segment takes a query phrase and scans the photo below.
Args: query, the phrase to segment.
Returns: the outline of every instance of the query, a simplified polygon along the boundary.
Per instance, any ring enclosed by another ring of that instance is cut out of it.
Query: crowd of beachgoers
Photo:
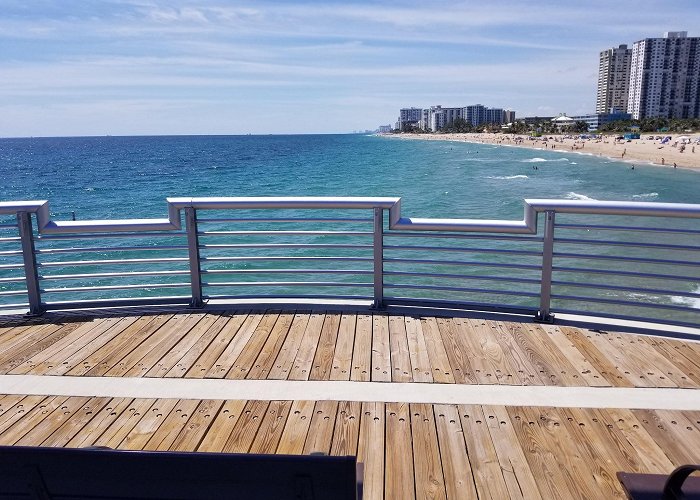
[[[535,137],[524,135],[493,133],[434,133],[432,134],[398,134],[394,136],[408,139],[435,140],[470,142],[567,152],[574,152],[616,159],[629,162],[634,166],[634,162],[681,168],[700,168],[700,143],[696,135],[644,134],[638,139],[626,139],[620,136],[581,134],[566,134]]]

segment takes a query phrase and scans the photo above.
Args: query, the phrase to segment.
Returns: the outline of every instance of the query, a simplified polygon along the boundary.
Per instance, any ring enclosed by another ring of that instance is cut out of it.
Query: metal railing
[[[199,307],[212,299],[321,298],[370,299],[373,307],[410,304],[482,308],[532,314],[542,321],[552,321],[553,312],[590,314],[697,326],[700,303],[700,205],[659,203],[552,200],[525,200],[523,220],[438,219],[402,217],[400,198],[168,198],[168,218],[76,221],[51,221],[47,201],[0,202],[0,309],[23,306],[10,300],[23,296],[32,315],[51,309],[100,305],[179,303]]]

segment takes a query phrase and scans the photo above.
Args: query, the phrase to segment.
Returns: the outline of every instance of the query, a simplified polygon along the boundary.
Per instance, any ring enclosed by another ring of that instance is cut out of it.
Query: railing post
[[[555,215],[555,211],[545,211],[545,220],[543,240],[543,250],[541,276],[540,305],[535,321],[551,323],[555,320],[550,311],[552,275],[554,235]]]
[[[383,236],[384,216],[383,209],[379,207],[374,207],[374,222],[373,253],[374,275],[373,281],[374,285],[374,299],[372,309],[382,309],[384,306],[383,288],[384,290],[383,277]]]
[[[31,216],[29,212],[17,212],[17,219],[21,243],[26,283],[28,295],[29,311],[29,315],[40,315],[45,311],[45,307],[41,302],[40,290],[36,259]]]
[[[190,307],[197,308],[203,307],[200,258],[198,232],[196,214],[196,210],[191,207],[185,207],[185,214],[188,247],[191,285],[191,298]]]

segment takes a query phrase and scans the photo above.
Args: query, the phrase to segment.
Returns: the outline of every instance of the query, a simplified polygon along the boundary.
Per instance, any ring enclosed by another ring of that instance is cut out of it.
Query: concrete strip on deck
[[[195,399],[246,400],[329,400],[342,401],[488,405],[575,408],[618,408],[672,410],[700,410],[700,390],[694,389],[529,386],[433,384],[421,383],[394,383],[338,381],[237,380],[201,379],[41,376],[33,375],[1,375],[0,380],[0,393],[22,395]]]

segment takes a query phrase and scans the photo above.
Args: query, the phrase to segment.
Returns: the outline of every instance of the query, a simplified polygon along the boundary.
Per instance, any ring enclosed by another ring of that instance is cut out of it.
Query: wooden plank
[[[96,412],[95,417],[88,422],[79,433],[75,434],[65,445],[66,447],[77,448],[92,446],[102,433],[107,429],[114,425],[120,415],[127,410],[134,400],[130,398],[113,398],[98,412]]]
[[[219,314],[215,316],[215,321],[211,324],[207,328],[196,341],[172,367],[162,376],[167,377],[184,377],[190,372],[197,361],[210,346],[214,343],[217,336],[219,336],[230,320],[230,316],[223,314]],[[198,326],[193,331],[199,330],[199,324]]]
[[[204,378],[213,367],[216,361],[231,342],[248,318],[248,311],[241,311],[241,312],[231,315],[230,319],[221,329],[216,336],[200,355],[191,367],[186,371],[185,378]]]
[[[606,355],[599,350],[588,338],[589,332],[587,333],[579,329],[561,326],[561,330],[567,338],[608,382],[614,387],[635,387],[633,378],[624,374],[608,359]]]
[[[560,328],[554,325],[546,325],[544,324],[539,326],[549,337],[552,342],[566,358],[576,371],[579,377],[584,381],[586,385],[593,387],[609,387],[612,385],[576,347],[566,335],[562,332]]]
[[[569,361],[549,335],[541,326],[534,324],[522,324],[521,328],[530,334],[529,337],[535,347],[540,355],[547,363],[555,374],[559,384],[566,387],[587,386],[586,380],[573,364]]]
[[[105,429],[103,433],[95,439],[93,446],[106,446],[112,448],[117,448],[146,413],[153,408],[156,403],[156,399],[134,399],[126,410],[119,414],[113,424]]]
[[[253,366],[275,325],[279,317],[279,311],[268,311],[263,317],[250,338],[244,346],[240,354],[236,359],[231,369],[226,375],[227,379],[245,379]]]
[[[74,367],[82,363],[84,359],[114,338],[119,335],[138,320],[138,316],[124,318],[115,325],[95,338],[91,339],[83,337],[84,343],[70,346],[65,348],[51,359],[46,361],[32,370],[33,374],[58,375],[62,375]]]
[[[576,485],[567,472],[560,469],[559,460],[537,422],[531,419],[522,407],[507,407],[507,411],[520,444],[530,467],[537,480],[537,485],[541,493],[541,498],[578,498]]]
[[[304,311],[299,311],[294,317],[290,329],[274,362],[268,376],[268,379],[276,379],[280,380],[287,379],[291,370],[306,330],[311,315]]]
[[[412,382],[413,380],[405,320],[403,316],[390,315],[389,320],[390,352],[391,360],[391,379],[395,382]]]
[[[473,384],[496,384],[495,373],[484,359],[482,353],[475,350],[471,342],[471,335],[458,327],[452,318],[437,318],[437,324],[444,348],[449,360],[456,383]]]
[[[165,451],[170,450],[180,433],[186,428],[194,414],[200,401],[196,400],[179,400],[172,411],[171,411],[151,436],[143,447],[146,450]]]
[[[280,441],[292,405],[292,401],[271,401],[255,438],[250,449],[250,453],[262,453],[271,454],[275,453]]]
[[[179,365],[180,373],[184,374],[187,370],[180,362],[197,344],[201,343],[203,338],[206,346],[213,338],[213,334],[206,335],[212,328],[221,330],[220,329],[228,318],[223,318],[217,314],[204,314],[196,325],[188,332],[170,349],[144,375],[146,377],[164,377]],[[200,346],[199,353],[205,346]]]
[[[350,380],[350,376],[352,368],[352,356],[355,337],[357,315],[353,314],[342,314],[338,334],[332,365],[330,376],[330,380]]]
[[[685,374],[688,378],[681,383],[688,383],[694,388],[700,388],[700,365],[696,364],[693,360],[686,356],[681,349],[665,339],[657,337],[648,337],[644,336],[644,341],[648,343],[659,353]]]
[[[564,477],[568,479],[572,489],[575,488],[577,497],[582,499],[601,498],[602,492],[597,485],[590,463],[594,457],[586,457],[585,448],[583,453],[569,432],[567,426],[563,425],[562,418],[556,409],[544,407],[530,407],[523,410],[528,417],[538,425],[547,442],[548,446],[554,453],[557,458]]]
[[[66,373],[69,375],[79,375],[102,376],[130,352],[139,347],[144,340],[150,336],[169,321],[173,317],[172,313],[144,318],[146,321],[142,326],[141,322],[137,325],[133,324],[125,330],[116,338],[93,353],[81,363],[77,365]]]
[[[329,454],[331,446],[338,405],[338,401],[318,401],[315,406],[310,427],[310,431],[306,439],[303,450],[303,454],[319,453]]]
[[[279,454],[302,454],[307,435],[311,424],[315,403],[314,401],[293,401],[276,452]]]
[[[508,489],[498,459],[482,409],[479,405],[459,405],[458,408],[465,442],[471,465],[476,488],[480,499],[499,499],[508,498]]]
[[[198,405],[187,424],[180,432],[175,439],[169,449],[172,451],[196,451],[205,436],[209,430],[224,404],[224,400],[201,400]]]
[[[262,314],[250,313],[236,333],[225,347],[206,374],[205,378],[217,378],[221,379],[225,377],[248,342],[265,315]]]
[[[495,337],[503,352],[506,359],[512,367],[514,378],[517,376],[521,385],[544,385],[537,368],[523,351],[516,341],[510,327],[506,324],[502,322],[490,321],[486,321],[486,324]]]
[[[49,364],[53,365],[63,349],[85,345],[117,325],[123,319],[119,317],[112,317],[97,320],[93,322],[81,324],[80,326],[67,335],[43,349],[13,368],[6,372],[10,374],[25,374],[31,372],[42,373],[41,367]]]
[[[644,472],[644,468],[643,463],[638,452],[630,443],[623,432],[613,424],[613,418],[603,410],[593,409],[579,410],[581,409],[569,409],[573,414],[577,416],[578,420],[585,423],[593,432],[597,434],[600,441],[608,450],[607,454],[611,456],[616,455],[622,457],[622,461],[628,463],[624,469],[630,471]]]
[[[248,401],[240,400],[227,400],[224,404],[214,419],[210,427],[197,447],[197,451],[212,452],[222,452],[229,438],[234,427],[242,415]]]
[[[321,333],[309,376],[309,380],[329,380],[331,373],[336,345],[341,319],[341,315],[337,313],[327,313],[323,323]]]
[[[385,410],[384,403],[376,402],[362,403],[362,416],[360,420],[360,426],[357,461],[364,464],[363,498],[371,500],[384,498],[385,456]]]
[[[58,398],[35,395],[33,396],[20,396],[20,400],[6,409],[0,417],[0,443],[4,443],[1,436],[9,429],[14,426],[17,422],[30,414],[30,413],[43,411],[43,409],[37,410],[37,407],[51,404],[50,401]]]
[[[319,341],[325,317],[325,313],[312,313],[307,324],[301,343],[294,359],[293,365],[289,373],[288,380],[308,380],[313,365],[314,357]]]
[[[671,432],[675,434],[680,442],[693,458],[692,463],[696,464],[700,463],[700,433],[691,419],[687,416],[685,412],[674,410],[653,410],[663,421],[668,423],[667,425]]]
[[[496,380],[499,384],[506,385],[527,385],[529,381],[523,381],[523,377],[511,363],[499,341],[498,334],[493,324],[488,324],[485,320],[462,318],[455,318],[454,320],[460,334],[465,337],[465,341],[470,348],[481,352],[483,357],[495,373]]]
[[[336,456],[357,456],[362,406],[360,402],[339,402],[338,407],[332,440],[330,454]]]
[[[372,318],[372,352],[371,361],[372,365],[371,376],[371,380],[375,382],[390,382],[392,377],[390,335],[389,331],[388,316],[381,314],[374,314]]]
[[[249,450],[260,426],[264,416],[270,404],[270,401],[248,401],[239,419],[235,424],[227,441],[222,451],[230,453],[247,453]]]
[[[25,396],[21,395],[4,395],[0,397],[0,417],[1,419],[3,414],[9,411],[12,411],[16,404],[20,402]]]
[[[620,349],[628,358],[632,362],[638,365],[646,377],[657,387],[694,387],[694,385],[687,382],[687,375],[681,371],[664,357],[641,339],[641,335],[611,333],[605,336],[606,340]]]
[[[627,440],[631,445],[633,449],[637,450],[641,465],[641,470],[651,473],[667,474],[675,467],[666,455],[664,451],[644,429],[641,424],[631,411],[626,409],[608,409],[604,411],[610,415],[611,419]]]
[[[527,498],[536,498],[541,496],[536,480],[530,468],[522,449],[518,444],[518,439],[505,407],[501,406],[482,406],[482,409],[507,488],[512,499]]]
[[[165,328],[161,328],[155,333],[135,351],[120,361],[124,368],[117,369],[116,371],[121,376],[144,376],[149,371],[181,341],[205,316],[201,313],[193,313],[182,319],[182,321],[171,321]],[[141,350],[141,356],[137,355]],[[124,369],[130,365],[130,369]]]
[[[456,405],[434,405],[434,412],[443,472],[447,498],[451,500],[458,499],[475,499],[479,498],[477,493],[461,424],[459,414]]]
[[[446,499],[446,488],[442,468],[435,420],[432,405],[428,404],[410,404],[410,410],[411,430],[412,438],[415,491],[416,499]]]
[[[0,434],[0,444],[5,445],[13,445],[25,435],[42,422],[49,415],[64,404],[68,398],[64,396],[59,396],[55,397],[43,398],[41,402],[25,413],[24,408],[19,408],[15,414],[10,414],[8,420],[6,420],[0,428],[4,428]],[[4,425],[10,421],[11,425]]]
[[[142,450],[158,429],[174,410],[179,401],[175,399],[158,399],[148,411],[144,413],[142,417],[119,444],[119,448],[134,450]]]
[[[42,351],[62,339],[80,326],[80,323],[72,323],[65,325],[60,324],[52,325],[43,325],[41,328],[33,329],[14,339],[0,343],[0,350],[2,350],[0,357],[0,373],[6,373],[23,364]]]
[[[684,356],[696,366],[700,366],[700,349],[698,349],[698,343],[686,339],[684,340],[678,340],[666,338],[662,340],[669,345],[680,354]],[[695,372],[696,376],[697,372]]]
[[[61,405],[57,407],[51,412],[44,414],[44,418],[28,431],[21,436],[15,435],[16,439],[13,444],[20,446],[38,446],[49,437],[66,422],[79,412],[82,406],[87,405],[90,398],[86,397],[69,397]],[[9,433],[14,433],[17,428],[12,428]]]
[[[281,349],[290,330],[294,317],[294,313],[282,313],[278,318],[266,342],[261,349],[259,354],[246,378],[263,380],[267,378]]]
[[[536,374],[545,385],[564,385],[552,361],[546,357],[539,343],[530,335],[525,326],[519,323],[509,322],[504,322],[503,325],[510,333],[514,341],[519,348],[522,354],[536,370]]]
[[[452,372],[452,368],[442,340],[437,322],[435,318],[426,317],[421,319],[421,328],[423,333],[430,362],[432,376],[434,381],[438,383],[455,383],[455,378]]]
[[[352,362],[351,380],[356,381],[370,381],[371,377],[372,331],[372,317],[369,315],[358,315],[357,318],[355,340],[353,351]]]
[[[432,372],[426,343],[420,319],[412,317],[406,316],[405,323],[408,347],[408,351],[412,368],[412,377],[414,382],[433,382]]]
[[[66,415],[65,410],[62,416],[66,418],[59,427],[54,427],[55,430],[43,441],[39,444],[42,446],[59,447],[65,447],[75,436],[85,433],[91,429],[85,429],[87,424],[93,420],[97,415],[101,414],[103,409],[110,403],[111,398],[106,397],[104,398],[90,398],[74,411],[71,415]],[[48,419],[54,419],[52,414]],[[55,422],[54,425],[59,424],[59,422]]]
[[[413,455],[409,409],[409,405],[404,403],[386,403],[385,408],[386,429],[385,488],[385,498],[408,499],[415,498]]]
[[[616,475],[616,471],[627,470],[626,460],[615,446],[609,446],[609,440],[594,431],[593,427],[567,408],[558,410],[562,415],[561,423],[578,447],[592,474],[598,489],[598,493],[601,498],[617,498],[624,499],[626,496]]]

